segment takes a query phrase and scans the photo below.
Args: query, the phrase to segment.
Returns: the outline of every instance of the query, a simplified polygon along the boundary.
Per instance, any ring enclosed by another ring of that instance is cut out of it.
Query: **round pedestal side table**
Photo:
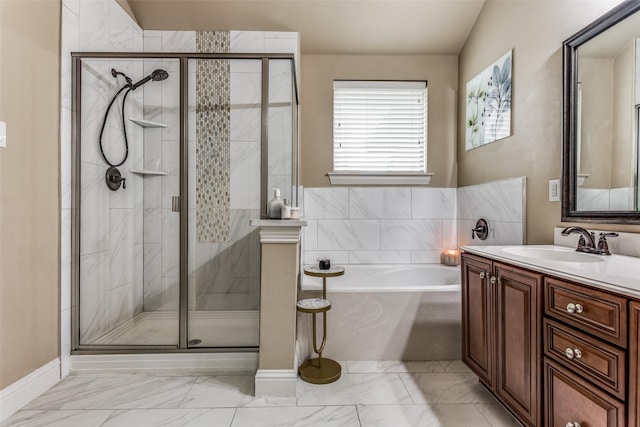
[[[331,303],[326,297],[326,281],[327,277],[335,277],[343,275],[345,271],[344,267],[334,266],[329,269],[320,269],[314,266],[304,268],[304,274],[317,277],[322,277],[323,281],[323,291],[322,298],[309,298],[298,301],[297,306],[297,310],[304,313],[309,313],[313,314],[312,324],[313,334],[313,348],[318,357],[310,359],[302,363],[299,368],[299,372],[302,379],[310,383],[317,384],[326,384],[331,383],[339,379],[341,375],[341,367],[339,363],[331,359],[323,358],[322,355],[326,342],[327,337],[326,320],[326,313],[331,307]],[[323,316],[323,335],[320,347],[317,346],[317,328],[316,315],[321,312]]]

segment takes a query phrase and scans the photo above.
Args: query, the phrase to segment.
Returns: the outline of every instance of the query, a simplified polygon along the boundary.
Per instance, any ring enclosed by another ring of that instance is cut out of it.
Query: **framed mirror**
[[[567,40],[563,44],[563,104],[562,221],[604,223],[640,223],[640,192],[639,188],[640,140],[640,0],[627,0]]]

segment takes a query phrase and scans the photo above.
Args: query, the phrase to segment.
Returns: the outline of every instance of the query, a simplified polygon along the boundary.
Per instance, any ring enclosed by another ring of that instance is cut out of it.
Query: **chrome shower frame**
[[[238,60],[262,60],[261,147],[261,184],[260,203],[261,218],[266,218],[268,174],[268,152],[269,60],[290,60],[292,76],[292,194],[298,202],[299,160],[298,107],[299,103],[295,58],[293,54],[191,53],[167,53],[151,52],[129,53],[101,52],[71,52],[72,72],[71,178],[71,354],[107,354],[111,353],[126,354],[158,352],[256,352],[258,347],[188,348],[188,237],[188,157],[187,153],[188,129],[188,63],[189,59]],[[81,158],[81,88],[82,62],[86,59],[178,59],[180,66],[180,118],[179,123],[180,211],[186,214],[180,214],[180,238],[179,265],[180,271],[179,290],[179,330],[177,346],[163,345],[100,345],[80,344],[80,214],[81,182],[80,178]]]

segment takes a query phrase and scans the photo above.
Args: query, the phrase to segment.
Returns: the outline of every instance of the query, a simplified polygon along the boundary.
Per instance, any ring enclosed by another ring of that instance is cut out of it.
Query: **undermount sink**
[[[594,263],[603,262],[604,260],[598,256],[574,251],[574,250],[562,248],[544,247],[539,247],[520,246],[516,247],[508,247],[502,248],[503,251],[514,255],[551,261],[579,263]]]

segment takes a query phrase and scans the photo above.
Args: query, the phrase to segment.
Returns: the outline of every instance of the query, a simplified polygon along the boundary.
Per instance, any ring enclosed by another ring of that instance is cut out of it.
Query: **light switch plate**
[[[560,201],[560,191],[559,186],[560,182],[559,178],[554,180],[550,180],[549,183],[549,201]]]
[[[0,148],[6,148],[7,137],[6,136],[6,123],[1,121],[0,122]]]

